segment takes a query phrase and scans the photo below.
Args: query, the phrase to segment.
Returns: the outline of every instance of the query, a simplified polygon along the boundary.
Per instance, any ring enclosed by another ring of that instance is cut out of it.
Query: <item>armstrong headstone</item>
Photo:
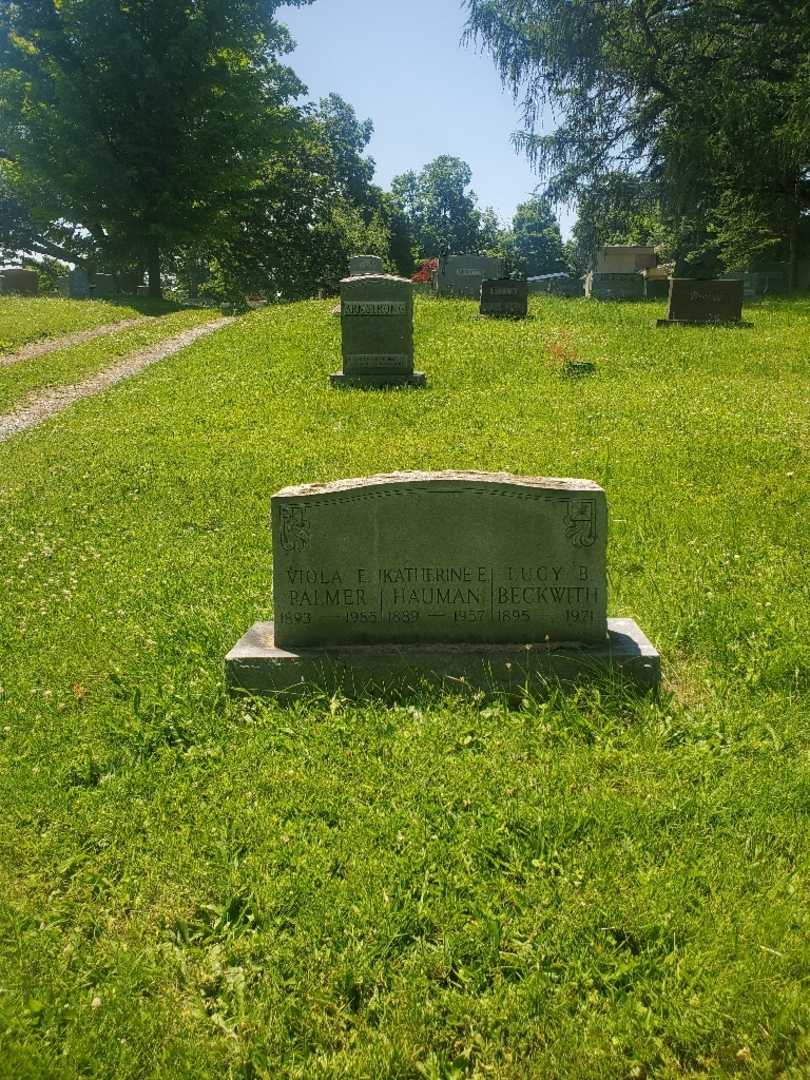
[[[382,258],[374,255],[357,255],[349,258],[349,276],[351,277],[370,274],[379,275],[384,273],[384,262]]]
[[[634,622],[607,619],[607,509],[605,491],[591,481],[448,472],[393,474],[284,489],[272,498],[274,623],[256,624],[226,659],[227,675],[232,686],[255,691],[280,691],[318,678],[326,666],[336,665],[350,682],[374,681],[416,670],[420,675],[517,688],[536,676],[575,677],[601,667],[620,667],[645,686],[657,684],[660,664],[657,654]]]
[[[499,258],[473,255],[455,255],[440,258],[438,270],[434,282],[436,294],[441,297],[449,297],[479,299],[483,280],[501,278],[503,273],[503,263]]]
[[[388,275],[363,275],[344,279],[341,283],[341,318],[343,371],[330,376],[333,387],[358,387],[425,386],[426,375],[414,371],[413,313],[413,284],[410,280]]]
[[[698,324],[741,323],[744,294],[744,284],[742,280],[708,280],[681,278],[670,278],[668,313],[666,318],[658,321],[659,326],[678,324]]]
[[[484,280],[481,287],[480,314],[484,316],[526,318],[528,313],[528,283],[524,280],[495,279],[497,280]]]

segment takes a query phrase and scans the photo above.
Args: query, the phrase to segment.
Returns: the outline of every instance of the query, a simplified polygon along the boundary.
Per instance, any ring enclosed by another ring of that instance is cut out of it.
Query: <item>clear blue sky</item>
[[[481,206],[491,205],[508,225],[517,205],[531,194],[538,182],[525,159],[514,151],[509,137],[520,125],[519,113],[508,92],[503,92],[492,58],[459,44],[466,17],[459,0],[318,0],[304,8],[280,8],[278,19],[288,26],[298,46],[287,60],[316,99],[334,91],[354,106],[360,119],[372,119],[376,130],[368,151],[377,163],[375,182],[387,189],[393,176],[410,169],[418,169],[445,152],[466,160],[473,170],[473,186]],[[563,231],[568,233],[571,215],[563,215]]]

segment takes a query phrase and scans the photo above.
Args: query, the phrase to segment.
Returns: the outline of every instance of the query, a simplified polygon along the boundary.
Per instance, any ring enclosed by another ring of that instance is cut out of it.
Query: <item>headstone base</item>
[[[755,324],[740,320],[690,320],[668,319],[664,318],[657,320],[657,327],[683,326],[724,327],[752,328]]]
[[[497,692],[520,692],[523,687],[549,680],[573,683],[601,674],[620,673],[643,689],[654,689],[660,684],[660,656],[634,621],[629,619],[608,619],[609,638],[604,644],[584,646],[560,645],[388,645],[328,647],[288,651],[275,646],[273,622],[256,623],[227,656],[225,662],[226,680],[230,690],[259,694],[290,694],[326,684],[350,692],[398,683],[409,678],[455,687]]]
[[[421,372],[381,374],[358,374],[354,375],[338,372],[330,375],[330,384],[336,388],[385,388],[407,386],[422,388],[427,387],[427,379],[425,374]]]

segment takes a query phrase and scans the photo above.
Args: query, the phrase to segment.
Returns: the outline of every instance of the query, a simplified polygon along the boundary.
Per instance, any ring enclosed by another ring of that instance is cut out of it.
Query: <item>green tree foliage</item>
[[[402,224],[392,198],[371,183],[375,162],[364,153],[373,130],[370,121],[359,121],[352,107],[335,94],[301,111],[290,134],[285,155],[266,157],[253,184],[231,207],[216,234],[189,250],[186,261],[191,267],[206,263],[212,268],[214,292],[234,300],[250,295],[298,299],[322,291],[333,292],[347,271],[348,257],[358,253],[377,254],[387,260],[389,268],[410,273],[410,246],[400,235]]]
[[[525,125],[515,138],[548,181],[548,191],[555,200],[578,197],[608,172],[641,173],[656,184],[666,222],[681,258],[697,258],[700,249],[715,245],[727,264],[748,255],[790,249],[795,260],[802,220],[810,208],[810,128],[806,108],[810,75],[810,0],[468,0],[467,38],[482,43],[493,54],[503,79],[523,103]],[[539,134],[536,123],[544,107],[551,106],[561,122],[551,135]],[[746,230],[733,218],[741,198],[748,210]]]
[[[292,46],[286,30],[274,20],[278,0],[197,0],[189,4],[154,0],[25,0],[24,4],[3,0],[0,4],[0,143],[12,167],[4,167],[4,180],[29,208],[29,221],[36,227],[63,220],[88,233],[96,249],[121,260],[140,259],[148,265],[151,291],[159,293],[161,257],[216,230],[222,214],[251,187],[263,161],[282,150],[291,118],[289,103],[303,88],[291,71],[277,60]],[[42,201],[25,202],[35,187]],[[311,0],[290,0],[297,7]]]
[[[661,219],[659,195],[656,185],[641,175],[621,172],[610,172],[596,179],[589,185],[581,189],[578,200],[578,217],[573,229],[570,257],[578,271],[593,269],[598,250],[606,244],[640,244],[656,246],[665,258],[670,254],[672,239]]]
[[[479,211],[475,192],[468,190],[473,176],[468,163],[449,155],[442,155],[424,167],[421,172],[409,171],[393,179],[390,191],[408,223],[419,258],[430,258],[446,254],[469,253],[481,253],[497,241],[497,222],[492,211]]]
[[[567,271],[568,265],[558,222],[548,198],[535,194],[527,201],[519,205],[513,219],[511,239],[512,264],[525,277]]]

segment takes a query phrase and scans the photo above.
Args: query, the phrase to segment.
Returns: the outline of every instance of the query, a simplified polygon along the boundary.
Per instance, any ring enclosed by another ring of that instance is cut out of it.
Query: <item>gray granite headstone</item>
[[[564,297],[581,297],[585,294],[582,280],[564,273],[556,273],[529,278],[528,281],[529,293],[534,294],[542,293]]]
[[[81,268],[77,268],[69,272],[68,276],[69,288],[69,295],[75,299],[87,299],[90,294],[90,287],[89,276],[85,270]]]
[[[481,287],[480,314],[484,316],[526,318],[528,313],[528,282],[505,279],[495,280],[484,280]]]
[[[370,274],[379,275],[384,273],[384,262],[382,258],[374,255],[357,255],[349,258],[349,276],[351,277]]]
[[[671,270],[664,268],[650,268],[642,272],[644,284],[644,295],[645,299],[667,299],[669,292],[669,279],[671,275]]]
[[[644,280],[641,274],[637,272],[631,273],[591,273],[587,275],[585,283],[585,294],[587,298],[607,300],[639,300],[644,298]]]
[[[607,245],[600,249],[597,255],[595,271],[602,274],[622,274],[638,272],[657,265],[657,256],[654,248],[650,246],[638,245]]]
[[[111,274],[97,273],[94,278],[93,283],[93,294],[94,298],[109,298],[117,295],[117,289],[115,276]]]
[[[670,283],[667,318],[659,321],[659,325],[674,323],[708,324],[717,323],[741,323],[744,294],[744,282],[740,280],[705,280],[672,277]]]
[[[343,372],[331,375],[331,385],[347,387],[424,386],[426,381],[423,374],[414,371],[413,314],[413,284],[410,280],[388,275],[362,275],[345,279],[341,283],[341,323]]]
[[[431,474],[415,473],[285,489],[272,499],[274,553],[274,607],[278,645],[302,647],[333,643],[603,641],[607,633],[606,559],[607,511],[604,491],[592,482],[459,473]]]
[[[498,684],[517,686],[538,675],[583,675],[609,665],[623,667],[644,685],[656,685],[659,672],[658,656],[633,622],[607,620],[607,508],[604,490],[590,481],[457,472],[391,474],[283,489],[271,499],[274,624],[257,624],[225,660],[230,685],[258,691],[292,688],[335,664],[346,669],[354,685],[360,676],[381,679],[411,670],[477,685],[485,677]]]
[[[32,296],[38,294],[39,280],[37,271],[19,268],[7,268],[0,271],[0,289],[4,295],[21,295]]]
[[[436,279],[436,293],[442,297],[449,297],[479,299],[482,282],[486,279],[500,278],[503,274],[503,263],[499,258],[473,255],[454,255],[440,258]]]

